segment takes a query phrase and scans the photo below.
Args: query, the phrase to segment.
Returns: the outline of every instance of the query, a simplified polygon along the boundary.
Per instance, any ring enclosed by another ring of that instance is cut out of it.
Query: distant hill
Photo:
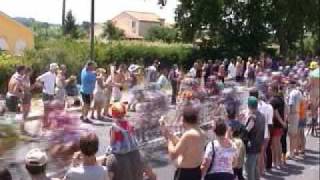
[[[28,27],[32,28],[35,24],[39,25],[45,27],[43,26],[48,26],[52,27],[52,26],[56,27],[54,26],[59,26],[59,25],[47,23],[48,22],[42,22],[38,21],[33,18],[18,17],[14,17],[13,19]]]

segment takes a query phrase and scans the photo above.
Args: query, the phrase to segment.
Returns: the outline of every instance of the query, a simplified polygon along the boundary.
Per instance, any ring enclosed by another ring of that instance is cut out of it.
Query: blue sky
[[[166,21],[171,23],[174,22],[174,11],[177,5],[178,0],[168,0],[167,6],[161,9],[159,5],[157,5],[157,0],[95,0],[96,4],[96,12],[95,14],[96,22],[105,22],[106,20],[110,19],[121,12],[127,10],[153,12],[166,19]],[[62,0],[0,0],[0,11],[5,13],[12,17],[31,17],[36,19],[36,20],[58,24],[62,23],[61,22],[61,14]],[[66,8],[67,10],[71,9],[73,12],[77,20],[77,23],[81,23],[83,21],[89,21],[90,17],[90,6],[91,0],[66,0]]]

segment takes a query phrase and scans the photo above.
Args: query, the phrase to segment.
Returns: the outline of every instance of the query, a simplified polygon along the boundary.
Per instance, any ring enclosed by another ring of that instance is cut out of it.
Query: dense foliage
[[[168,43],[177,42],[179,37],[178,38],[178,33],[177,29],[168,27],[160,26],[155,26],[150,28],[145,38],[146,40],[151,41],[162,41]]]
[[[306,36],[310,36],[319,41],[320,31],[319,1],[317,0],[243,0],[181,0],[176,11],[176,18],[177,26],[181,32],[183,40],[187,42],[194,42],[198,39],[205,39],[208,41],[207,46],[210,48],[218,48],[221,52],[225,52],[230,54],[239,53],[243,55],[253,55],[265,50],[266,47],[272,43],[276,43],[280,45],[280,54],[285,56],[289,55],[290,50],[300,53],[305,53],[304,40]],[[318,49],[320,43],[315,42],[316,46],[314,50]]]
[[[112,22],[112,20],[111,22],[110,20],[106,22],[103,27],[103,32],[101,36],[104,38],[108,39],[109,40],[119,40],[124,39],[124,32],[123,30],[116,27],[115,26]]]

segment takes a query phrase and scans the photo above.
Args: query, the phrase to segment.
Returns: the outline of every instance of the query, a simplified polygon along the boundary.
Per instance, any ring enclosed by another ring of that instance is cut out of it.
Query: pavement
[[[312,136],[307,136],[306,154],[304,158],[300,158],[295,160],[288,160],[288,165],[281,170],[273,170],[265,173],[267,174],[261,178],[263,179],[278,180],[319,180],[320,174],[320,139]],[[165,147],[157,145],[146,148],[143,151],[154,170],[159,180],[168,180],[173,179],[175,169],[174,164],[169,158]],[[8,151],[3,157],[8,159],[11,164],[23,162],[23,158],[26,152],[32,148],[41,146],[45,146],[45,142],[20,142],[16,144],[15,148]],[[38,131],[40,122],[39,120],[42,115],[43,108],[41,100],[36,99],[31,102],[33,108],[30,114],[30,120],[26,123],[26,127],[29,132],[34,133]],[[108,146],[109,142],[108,132],[110,127],[108,123],[99,123],[98,120],[96,124],[92,125],[99,138],[100,144],[98,156],[104,154]],[[72,108],[67,110],[80,116],[80,108]],[[23,168],[13,168],[16,174],[23,174]],[[49,166],[49,173],[52,174],[57,167]]]

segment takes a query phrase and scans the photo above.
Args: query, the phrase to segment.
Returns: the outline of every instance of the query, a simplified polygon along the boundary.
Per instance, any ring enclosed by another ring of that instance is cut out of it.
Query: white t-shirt
[[[232,147],[226,148],[222,147],[218,141],[216,140],[214,140],[214,153],[215,153],[213,162],[212,167],[209,171],[208,169],[209,174],[217,173],[221,173],[221,172],[233,174],[233,162],[237,156],[238,153],[236,148],[234,144],[233,143]],[[212,143],[210,142],[206,147],[204,158],[211,160],[212,160],[213,150]]]
[[[228,76],[229,78],[233,78],[236,77],[236,69],[233,63],[230,63],[228,67]]]
[[[299,105],[302,98],[302,94],[301,91],[298,90],[298,89],[294,89],[290,91],[288,101],[289,106],[294,106],[294,108],[293,108],[296,113],[300,112],[299,111]]]
[[[103,166],[96,165],[94,166],[83,166],[73,167],[69,169],[65,176],[65,179],[68,180],[106,180],[108,179],[107,168]]]
[[[268,125],[272,125],[273,123],[273,108],[270,104],[266,103],[263,101],[259,100],[258,107],[259,112],[260,112],[264,115],[265,119],[265,133],[264,137],[265,139],[269,139],[270,138],[270,134],[268,129]]]
[[[196,69],[193,67],[192,67],[189,72],[189,75],[193,78],[197,77],[196,76]]]
[[[55,86],[56,78],[56,74],[49,71],[45,73],[38,77],[40,78],[38,78],[42,83],[43,81],[43,93],[51,95],[54,95],[55,93]]]

